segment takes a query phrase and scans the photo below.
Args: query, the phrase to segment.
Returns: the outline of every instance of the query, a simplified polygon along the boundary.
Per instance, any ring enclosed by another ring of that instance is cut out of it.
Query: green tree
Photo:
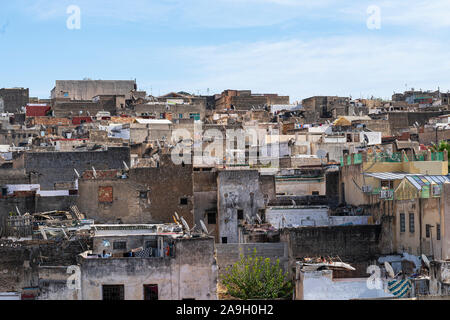
[[[253,299],[284,299],[292,296],[293,288],[292,282],[288,280],[288,274],[283,272],[278,258],[274,264],[269,258],[258,257],[255,249],[251,255],[245,256],[241,252],[240,260],[231,267],[226,269],[226,273],[222,282],[226,288],[229,295],[235,298],[246,300]]]
[[[432,152],[443,152],[444,150],[448,150],[447,151],[450,156],[450,143],[444,140],[440,141],[438,145],[437,145],[433,143],[432,144],[431,148],[430,148]],[[449,169],[450,167],[450,161],[449,163]]]
[[[446,141],[442,140],[442,142],[441,140],[437,146],[433,142],[432,145],[431,150],[434,152],[444,152],[442,151],[447,150],[450,154],[450,143]]]

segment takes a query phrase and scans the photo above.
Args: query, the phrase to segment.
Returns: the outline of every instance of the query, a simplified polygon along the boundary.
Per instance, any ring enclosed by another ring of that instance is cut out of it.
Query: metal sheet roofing
[[[409,175],[410,174],[400,173],[382,172],[378,172],[374,173],[364,173],[365,176],[368,176],[376,178],[382,180],[402,180],[404,177]]]
[[[421,190],[423,186],[428,186],[432,184],[436,184],[440,185],[447,182],[450,182],[450,179],[446,176],[421,176],[415,175],[413,176],[408,176],[406,177],[408,181],[412,184],[419,190]]]
[[[364,175],[376,178],[382,180],[401,180],[405,178],[419,190],[421,190],[423,186],[431,185],[432,184],[436,184],[440,185],[447,182],[450,183],[450,179],[449,176],[441,175],[424,175],[410,174],[400,173],[379,172],[375,173],[364,173]]]

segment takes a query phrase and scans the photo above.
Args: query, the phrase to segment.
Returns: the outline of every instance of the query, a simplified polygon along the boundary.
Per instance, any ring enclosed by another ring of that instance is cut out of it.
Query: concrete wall
[[[189,239],[176,241],[175,258],[120,258],[98,259],[80,259],[82,300],[102,300],[102,285],[125,285],[125,300],[143,300],[143,285],[149,284],[158,285],[159,300],[177,300],[186,299],[213,300],[217,299],[217,267],[214,256],[214,241],[211,237],[206,239]]]
[[[450,259],[450,184],[444,184],[443,187],[442,194],[444,195],[442,199],[443,215],[443,224],[441,224],[442,242],[442,259],[445,260]]]
[[[217,181],[218,189],[219,238],[221,242],[223,237],[227,237],[227,243],[239,243],[238,232],[238,210],[244,210],[243,214],[244,220],[246,214],[251,217],[255,217],[260,209],[265,209],[264,195],[261,191],[259,180],[259,174],[257,170],[228,170],[219,172]]]
[[[348,279],[332,279],[333,270],[323,270],[325,271],[306,272],[302,272],[301,279],[297,280],[296,287],[301,287],[303,294],[303,300],[339,300],[362,299],[369,299],[378,298],[393,297],[393,295],[384,291],[387,285],[384,281],[382,289],[370,289],[367,284],[367,279],[362,278]]]
[[[444,250],[445,246],[445,229],[444,207],[441,198],[430,198],[428,199],[416,199],[400,201],[395,201],[395,218],[393,227],[394,229],[394,239],[396,253],[400,253],[407,252],[411,254],[433,256],[437,259],[441,259],[445,254]],[[405,232],[400,232],[400,214],[405,213]],[[411,233],[409,215],[414,214],[414,232]],[[437,224],[441,224],[441,240],[437,240],[436,234]],[[426,225],[428,224],[434,227],[431,230],[431,237],[426,238]]]
[[[6,89],[2,88],[4,89],[0,89],[0,97],[3,101],[3,106],[4,112],[9,112],[13,113],[22,107],[26,106],[29,101],[29,89],[20,88],[16,88]]]
[[[143,104],[135,106],[135,111],[138,116],[144,113],[154,114],[159,119],[161,114],[166,114],[166,119],[169,118],[169,120],[182,119],[190,119],[191,114],[200,114],[200,120],[204,121],[205,117],[206,107],[204,101],[198,101],[201,103],[193,104],[183,104],[169,105],[167,109],[166,104]],[[180,119],[180,113],[182,116]],[[172,114],[169,116],[168,114]]]
[[[320,206],[310,206],[308,207],[295,208],[283,207],[271,207],[266,210],[266,220],[270,223],[276,228],[280,228],[290,226],[323,226],[329,224],[328,213],[328,207]],[[285,220],[283,223],[283,217]]]
[[[430,295],[450,295],[450,262],[446,261],[431,261],[430,266]]]
[[[313,195],[313,193],[318,192],[318,195],[326,195],[326,185],[324,177],[314,178],[310,178],[312,179],[298,177],[298,179],[291,178],[287,179],[279,178],[276,179],[276,194],[292,195],[296,195],[300,196],[305,195]]]
[[[126,98],[129,99],[131,91],[135,89],[135,81],[131,80],[56,80],[55,87],[52,91],[52,99],[57,98],[68,98],[74,100],[89,100],[98,95],[125,95]],[[63,95],[66,91],[67,96]]]
[[[68,301],[81,299],[81,290],[76,287],[76,283],[69,281],[72,286],[68,288],[68,279],[76,281],[79,279],[79,275],[73,275],[70,268],[66,266],[42,266],[38,268],[39,276],[39,287],[41,288],[38,300],[64,300]]]

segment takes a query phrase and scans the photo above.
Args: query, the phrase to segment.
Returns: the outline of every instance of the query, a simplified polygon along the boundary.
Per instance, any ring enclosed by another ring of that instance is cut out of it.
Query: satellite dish
[[[256,214],[257,219],[259,224],[262,224],[262,220],[260,216],[258,215],[260,214]]]
[[[428,269],[429,267],[430,269],[430,262],[428,258],[423,254],[420,256],[422,257],[422,261],[424,262]]]
[[[292,206],[295,207],[296,205],[296,201],[292,199],[291,200]]]
[[[189,232],[190,234],[190,230],[189,226],[183,217],[181,217],[181,221],[184,227],[188,234]]]
[[[285,215],[283,213],[282,215],[282,227],[284,228],[286,221]]]
[[[395,278],[395,274],[393,269],[391,265],[390,266],[389,262],[385,261],[384,265],[386,270],[386,271],[390,277],[391,278]]]
[[[78,178],[80,178],[81,177],[78,171],[74,168],[74,171]]]
[[[370,141],[367,135],[368,134],[364,134],[364,141],[368,144]]]
[[[97,178],[97,173],[94,167],[92,167],[93,171],[94,178]]]
[[[124,160],[123,162],[125,169],[125,170],[129,171],[129,168],[125,162]]]
[[[17,206],[15,206],[17,212],[20,217],[21,215],[21,214]]]
[[[248,223],[252,223],[252,221],[251,217],[247,214],[245,216]]]
[[[175,212],[175,216],[178,222],[179,220],[180,222],[180,218],[177,212]]]
[[[200,220],[201,227],[203,231],[206,235],[209,235],[209,233],[207,228],[204,222],[202,221],[204,220]]]

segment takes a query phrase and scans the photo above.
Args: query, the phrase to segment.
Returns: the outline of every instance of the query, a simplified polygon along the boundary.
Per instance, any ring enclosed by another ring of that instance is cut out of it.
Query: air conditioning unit
[[[368,185],[364,185],[363,187],[362,185],[362,189],[363,193],[371,193],[373,189],[372,186]]]
[[[441,189],[440,185],[433,185],[432,188],[432,192],[433,196],[440,196],[441,194]]]
[[[381,190],[380,195],[380,199],[389,199],[393,197],[393,190]]]

